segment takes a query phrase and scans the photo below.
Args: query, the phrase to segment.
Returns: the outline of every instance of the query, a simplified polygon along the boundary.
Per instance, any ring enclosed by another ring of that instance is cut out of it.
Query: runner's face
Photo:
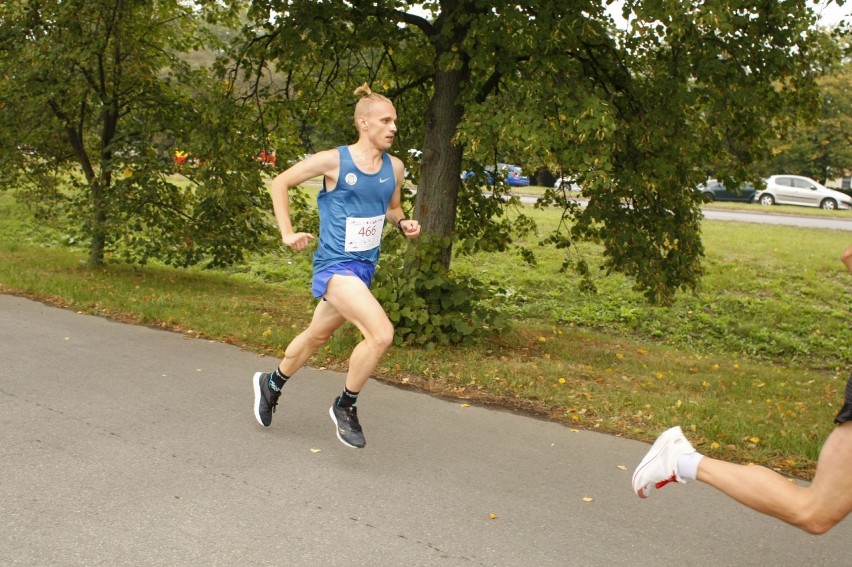
[[[384,151],[390,148],[393,142],[395,134],[397,130],[396,123],[397,115],[393,105],[390,103],[379,101],[373,103],[370,109],[370,113],[366,118],[367,127],[365,133],[376,148]]]

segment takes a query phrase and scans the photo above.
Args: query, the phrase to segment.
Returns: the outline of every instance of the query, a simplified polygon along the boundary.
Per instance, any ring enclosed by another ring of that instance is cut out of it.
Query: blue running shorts
[[[333,275],[355,276],[362,280],[369,289],[375,270],[375,266],[369,263],[352,260],[339,263],[324,269],[314,274],[312,280],[312,291],[313,297],[318,298],[324,296],[329,281]]]

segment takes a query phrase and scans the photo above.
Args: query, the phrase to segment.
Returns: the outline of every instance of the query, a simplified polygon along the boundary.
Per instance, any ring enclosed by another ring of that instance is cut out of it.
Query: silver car
[[[757,193],[755,200],[764,205],[795,205],[817,207],[830,210],[837,209],[852,209],[852,196],[841,192],[829,189],[817,182],[807,177],[794,175],[773,175],[766,179],[766,189]]]

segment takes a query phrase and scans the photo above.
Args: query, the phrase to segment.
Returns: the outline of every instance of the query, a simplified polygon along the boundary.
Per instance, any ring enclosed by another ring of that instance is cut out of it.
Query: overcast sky
[[[821,23],[828,26],[836,25],[843,19],[849,20],[852,9],[852,1],[847,0],[842,8],[833,2],[827,6],[827,2],[824,0],[821,2],[815,2],[816,8],[816,12],[821,15]]]

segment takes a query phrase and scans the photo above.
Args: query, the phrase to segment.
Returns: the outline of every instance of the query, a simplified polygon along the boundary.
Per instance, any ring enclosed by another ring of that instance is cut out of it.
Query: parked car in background
[[[831,210],[836,209],[852,209],[852,196],[841,192],[829,189],[817,182],[807,177],[794,175],[773,175],[766,179],[766,189],[756,194],[756,200],[763,205],[771,205],[775,204],[808,206]]]
[[[505,166],[506,180],[509,186],[521,187],[530,185],[530,180],[528,176],[524,176],[520,167],[515,165],[502,164],[498,164],[499,167]]]
[[[560,190],[573,191],[580,191],[581,187],[576,182],[574,179],[567,177],[558,177],[553,185],[554,189]]]
[[[701,193],[703,201],[707,203],[717,201],[729,201],[750,203],[755,200],[756,190],[753,185],[746,183],[741,184],[738,189],[726,187],[721,181],[711,179],[696,188]]]
[[[498,163],[497,166],[505,178],[507,185],[515,187],[529,186],[530,182],[529,177],[523,175],[520,166],[502,163]],[[484,173],[488,184],[494,184],[493,170],[493,166],[487,166]],[[466,181],[475,175],[473,171],[462,171],[461,178]]]

